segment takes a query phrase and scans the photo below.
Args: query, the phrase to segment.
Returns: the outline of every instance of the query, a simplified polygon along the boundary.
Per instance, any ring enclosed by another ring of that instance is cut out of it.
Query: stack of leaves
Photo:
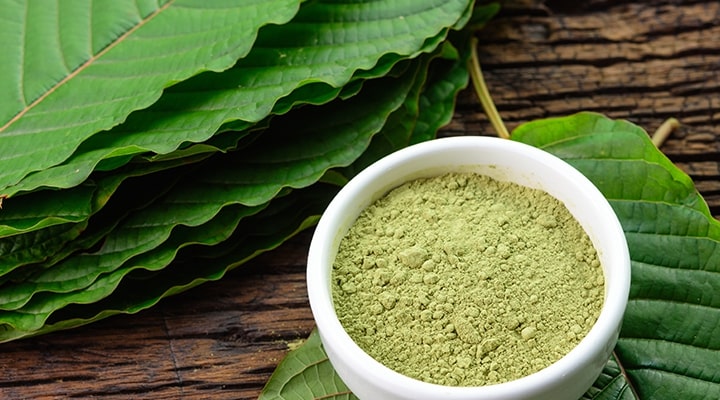
[[[451,120],[456,93],[467,84],[468,29],[494,13],[495,7],[474,8],[471,0],[335,1],[264,0],[251,2],[180,0],[97,3],[75,2],[41,3],[28,1],[5,5],[0,29],[5,58],[0,69],[0,205],[0,342],[84,324],[116,313],[131,313],[151,306],[162,298],[215,278],[313,224],[340,184],[369,163],[398,148],[434,137],[439,127]]]

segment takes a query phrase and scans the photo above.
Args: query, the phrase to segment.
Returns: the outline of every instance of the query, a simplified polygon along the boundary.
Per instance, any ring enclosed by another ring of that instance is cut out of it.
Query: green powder
[[[587,235],[562,203],[544,192],[470,173],[453,173],[431,178],[419,179],[398,187],[363,211],[340,244],[333,271],[333,295],[336,311],[344,328],[359,346],[378,361],[396,371],[423,381],[452,386],[479,386],[503,382],[523,377],[546,367],[566,354],[587,334],[599,315],[604,296],[604,280],[597,254]]]

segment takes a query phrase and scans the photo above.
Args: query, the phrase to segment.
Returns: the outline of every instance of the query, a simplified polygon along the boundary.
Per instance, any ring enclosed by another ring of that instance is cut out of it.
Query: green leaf
[[[220,71],[226,69],[249,51],[260,27],[272,23],[285,23],[298,11],[298,0],[266,0],[249,2],[181,0],[98,3],[80,2],[45,3],[26,0],[3,4],[4,23],[0,25],[4,61],[0,70],[0,86],[6,89],[0,99],[0,147],[5,151],[0,160],[0,191],[16,183],[30,172],[44,169],[62,162],[76,150],[80,143],[97,132],[111,128],[124,120],[130,112],[147,107],[159,99],[164,88],[204,71]]]
[[[261,207],[248,208],[234,207],[229,207],[222,210],[211,220],[197,227],[180,227],[174,230],[171,235],[165,242],[149,251],[129,260],[122,265],[104,274],[99,273],[90,284],[76,291],[69,291],[58,293],[40,293],[16,310],[6,311],[3,318],[14,323],[4,325],[6,336],[11,332],[30,332],[38,330],[38,323],[45,323],[45,319],[55,311],[73,303],[92,303],[108,296],[120,283],[124,277],[136,270],[154,271],[165,267],[176,255],[182,248],[193,245],[200,245],[209,246],[226,239],[233,231],[239,220],[252,213],[260,211]]]
[[[633,392],[625,376],[623,371],[617,361],[617,357],[614,353],[608,361],[601,374],[590,389],[584,394],[581,400],[637,400],[636,396]]]
[[[444,49],[452,54],[443,56],[446,62],[437,62],[431,65],[428,74],[428,81],[420,96],[418,118],[410,138],[409,144],[417,143],[435,138],[439,129],[449,123],[454,115],[457,96],[461,90],[467,86],[469,79],[469,75],[466,65],[470,53],[468,49],[463,49],[456,55],[457,49],[449,43],[445,43]]]
[[[426,61],[418,60],[412,63],[406,72],[399,78],[384,78],[367,82],[359,94],[347,100],[337,100],[329,104],[318,107],[305,107],[273,120],[269,128],[258,135],[250,145],[226,157],[213,158],[213,174],[208,174],[201,170],[188,180],[188,188],[178,192],[178,198],[197,196],[196,191],[202,192],[206,196],[214,194],[217,189],[212,188],[220,183],[234,187],[236,197],[245,205],[265,203],[284,187],[298,188],[308,186],[320,179],[328,169],[350,164],[365,151],[372,137],[383,128],[389,115],[401,106],[416,79],[420,66]]]
[[[146,152],[163,153],[174,151],[183,143],[206,141],[229,121],[257,122],[272,113],[277,102],[305,85],[323,83],[324,96],[304,92],[280,104],[276,111],[281,113],[291,104],[329,100],[360,71],[359,78],[366,79],[382,76],[401,59],[417,57],[420,53],[432,51],[446,37],[449,27],[461,21],[468,12],[468,0],[452,0],[441,2],[430,0],[402,1],[382,0],[371,2],[349,2],[316,1],[305,3],[290,23],[263,27],[252,50],[232,68],[220,74],[207,72],[168,88],[154,105],[130,114],[123,124],[88,138],[72,155],[68,153],[61,159],[32,170],[45,169],[28,176],[21,182],[2,191],[7,195],[43,187],[71,187],[83,181],[101,160]],[[267,2],[267,8],[279,7],[271,2]],[[0,171],[0,188],[4,181]],[[236,12],[250,12],[243,8]],[[306,100],[303,95],[312,96]]]
[[[419,109],[419,98],[422,90],[426,82],[428,69],[429,66],[425,66],[419,73],[411,89],[400,108],[390,115],[381,132],[373,137],[368,147],[357,160],[347,167],[342,169],[341,173],[348,179],[373,162],[397,149],[407,146],[409,142],[418,117]],[[428,63],[434,61],[428,59]],[[433,55],[437,58],[437,53]]]
[[[50,195],[46,193],[32,194],[18,198],[10,198],[3,201],[3,209],[0,213],[0,238],[6,237],[28,232],[50,226],[70,222],[79,222],[88,219],[92,212],[93,200],[97,188],[91,183],[84,184],[68,190],[56,191]]]
[[[628,376],[625,383],[613,382],[616,387],[630,386],[641,398],[664,399],[695,399],[720,397],[720,376],[716,373],[720,350],[720,299],[715,295],[720,288],[720,222],[713,218],[689,177],[676,167],[651,143],[645,131],[625,121],[615,121],[594,113],[581,113],[573,116],[532,122],[518,127],[513,133],[513,139],[532,144],[560,156],[578,169],[597,185],[610,202],[623,225],[632,258],[632,280],[630,298],[616,350],[618,364]],[[618,395],[631,397],[625,388]]]
[[[294,399],[298,400],[317,399],[358,399],[350,391],[335,372],[324,351],[317,330],[313,330],[307,340],[298,348],[288,353],[278,366],[261,393],[259,400],[275,400],[279,399],[288,400]]]
[[[647,146],[647,133],[641,128],[626,121],[606,119],[597,113],[578,113],[572,118],[562,118],[541,120],[516,128],[517,139],[550,152],[569,162],[590,178],[608,199],[623,199],[655,201],[662,201],[692,207],[710,216],[707,206],[697,193],[690,178],[675,166],[660,152],[653,146]],[[617,176],[623,176],[623,180],[617,181]],[[543,134],[530,134],[535,131]],[[648,184],[639,186],[639,182]],[[567,132],[574,132],[573,137]]]
[[[10,276],[7,275],[21,266],[29,264],[34,266],[39,263],[45,262],[55,254],[62,252],[68,243],[80,236],[87,227],[87,221],[75,224],[71,223],[50,226],[30,235],[24,235],[8,238],[0,238],[0,275],[2,280],[20,280],[16,275]]]

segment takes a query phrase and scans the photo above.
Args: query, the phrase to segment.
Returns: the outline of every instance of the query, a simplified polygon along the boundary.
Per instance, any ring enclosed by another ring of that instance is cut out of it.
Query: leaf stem
[[[478,41],[476,37],[471,37],[471,56],[468,62],[468,67],[473,84],[478,98],[483,108],[498,136],[505,139],[509,139],[510,135],[501,118],[491,97],[483,76],[477,51]]]
[[[654,133],[651,138],[653,144],[657,147],[660,148],[672,132],[680,127],[679,121],[675,118],[667,118],[661,125]]]
[[[617,364],[621,374],[624,378],[627,383],[628,387],[632,393],[635,399],[640,399],[640,398],[636,389],[633,385],[628,374],[626,370],[622,364],[615,350],[612,351],[612,356]]]

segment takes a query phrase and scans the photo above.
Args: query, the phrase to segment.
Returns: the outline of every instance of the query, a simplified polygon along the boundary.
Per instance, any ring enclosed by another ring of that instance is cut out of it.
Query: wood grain
[[[583,110],[597,111],[614,118],[625,118],[652,132],[668,117],[678,118],[682,125],[660,149],[695,180],[715,215],[720,216],[720,127],[720,4],[713,1],[648,0],[635,2],[603,0],[577,1],[549,1],[510,0],[500,15],[482,32],[479,50],[486,79],[500,112],[510,129],[532,119],[566,115]],[[135,315],[114,317],[85,327],[2,345],[0,356],[0,398],[50,398],[255,399],[273,370],[288,350],[288,343],[307,337],[313,326],[304,281],[305,259],[311,232],[307,231],[276,250],[227,275],[222,281],[210,283],[161,302],[156,308]],[[494,134],[472,92],[466,89],[459,98],[455,117],[443,135]]]

